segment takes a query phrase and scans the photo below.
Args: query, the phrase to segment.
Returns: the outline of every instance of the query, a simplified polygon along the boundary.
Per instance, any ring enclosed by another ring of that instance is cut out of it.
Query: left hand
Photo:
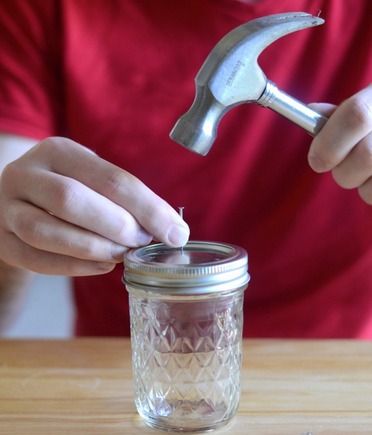
[[[311,104],[311,107],[329,117],[328,121],[312,142],[308,155],[309,166],[316,172],[320,173],[331,171],[334,179],[338,185],[346,189],[357,188],[360,196],[367,204],[372,205],[372,83],[370,85],[346,100],[339,107],[323,103]]]

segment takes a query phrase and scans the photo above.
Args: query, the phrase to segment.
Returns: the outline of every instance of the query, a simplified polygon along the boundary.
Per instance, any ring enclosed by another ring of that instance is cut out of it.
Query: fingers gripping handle
[[[323,115],[278,89],[276,85],[272,82],[268,80],[266,88],[263,94],[256,103],[263,107],[269,108],[283,116],[304,129],[312,135],[316,136],[322,128],[328,119]]]

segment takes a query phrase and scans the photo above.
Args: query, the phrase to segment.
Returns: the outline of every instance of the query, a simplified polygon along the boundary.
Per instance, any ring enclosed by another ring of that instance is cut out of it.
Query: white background
[[[74,312],[70,286],[70,280],[66,277],[37,275],[30,290],[28,299],[23,310],[15,322],[4,335],[5,337],[18,338],[68,338],[72,336]]]

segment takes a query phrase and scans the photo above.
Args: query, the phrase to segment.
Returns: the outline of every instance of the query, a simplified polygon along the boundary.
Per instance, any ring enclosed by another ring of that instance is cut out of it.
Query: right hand
[[[0,191],[0,258],[11,266],[19,267],[46,274],[77,276],[101,274],[111,271],[117,263],[122,262],[123,253],[129,248],[146,245],[154,238],[170,246],[179,247],[187,242],[189,235],[188,227],[175,210],[134,176],[101,158],[86,148],[68,139],[62,138],[48,138],[38,144],[18,159],[6,166],[1,176]]]

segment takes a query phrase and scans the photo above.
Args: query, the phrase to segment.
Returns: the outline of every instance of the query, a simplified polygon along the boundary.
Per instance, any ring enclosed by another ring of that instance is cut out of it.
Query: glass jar
[[[123,280],[129,293],[133,372],[136,407],[143,420],[151,427],[174,432],[200,432],[220,428],[229,422],[238,409],[241,391],[242,332],[243,318],[243,296],[249,280],[247,254],[242,248],[226,244],[194,241],[187,244],[181,249],[169,248],[162,243],[128,251],[124,258],[125,270]]]

